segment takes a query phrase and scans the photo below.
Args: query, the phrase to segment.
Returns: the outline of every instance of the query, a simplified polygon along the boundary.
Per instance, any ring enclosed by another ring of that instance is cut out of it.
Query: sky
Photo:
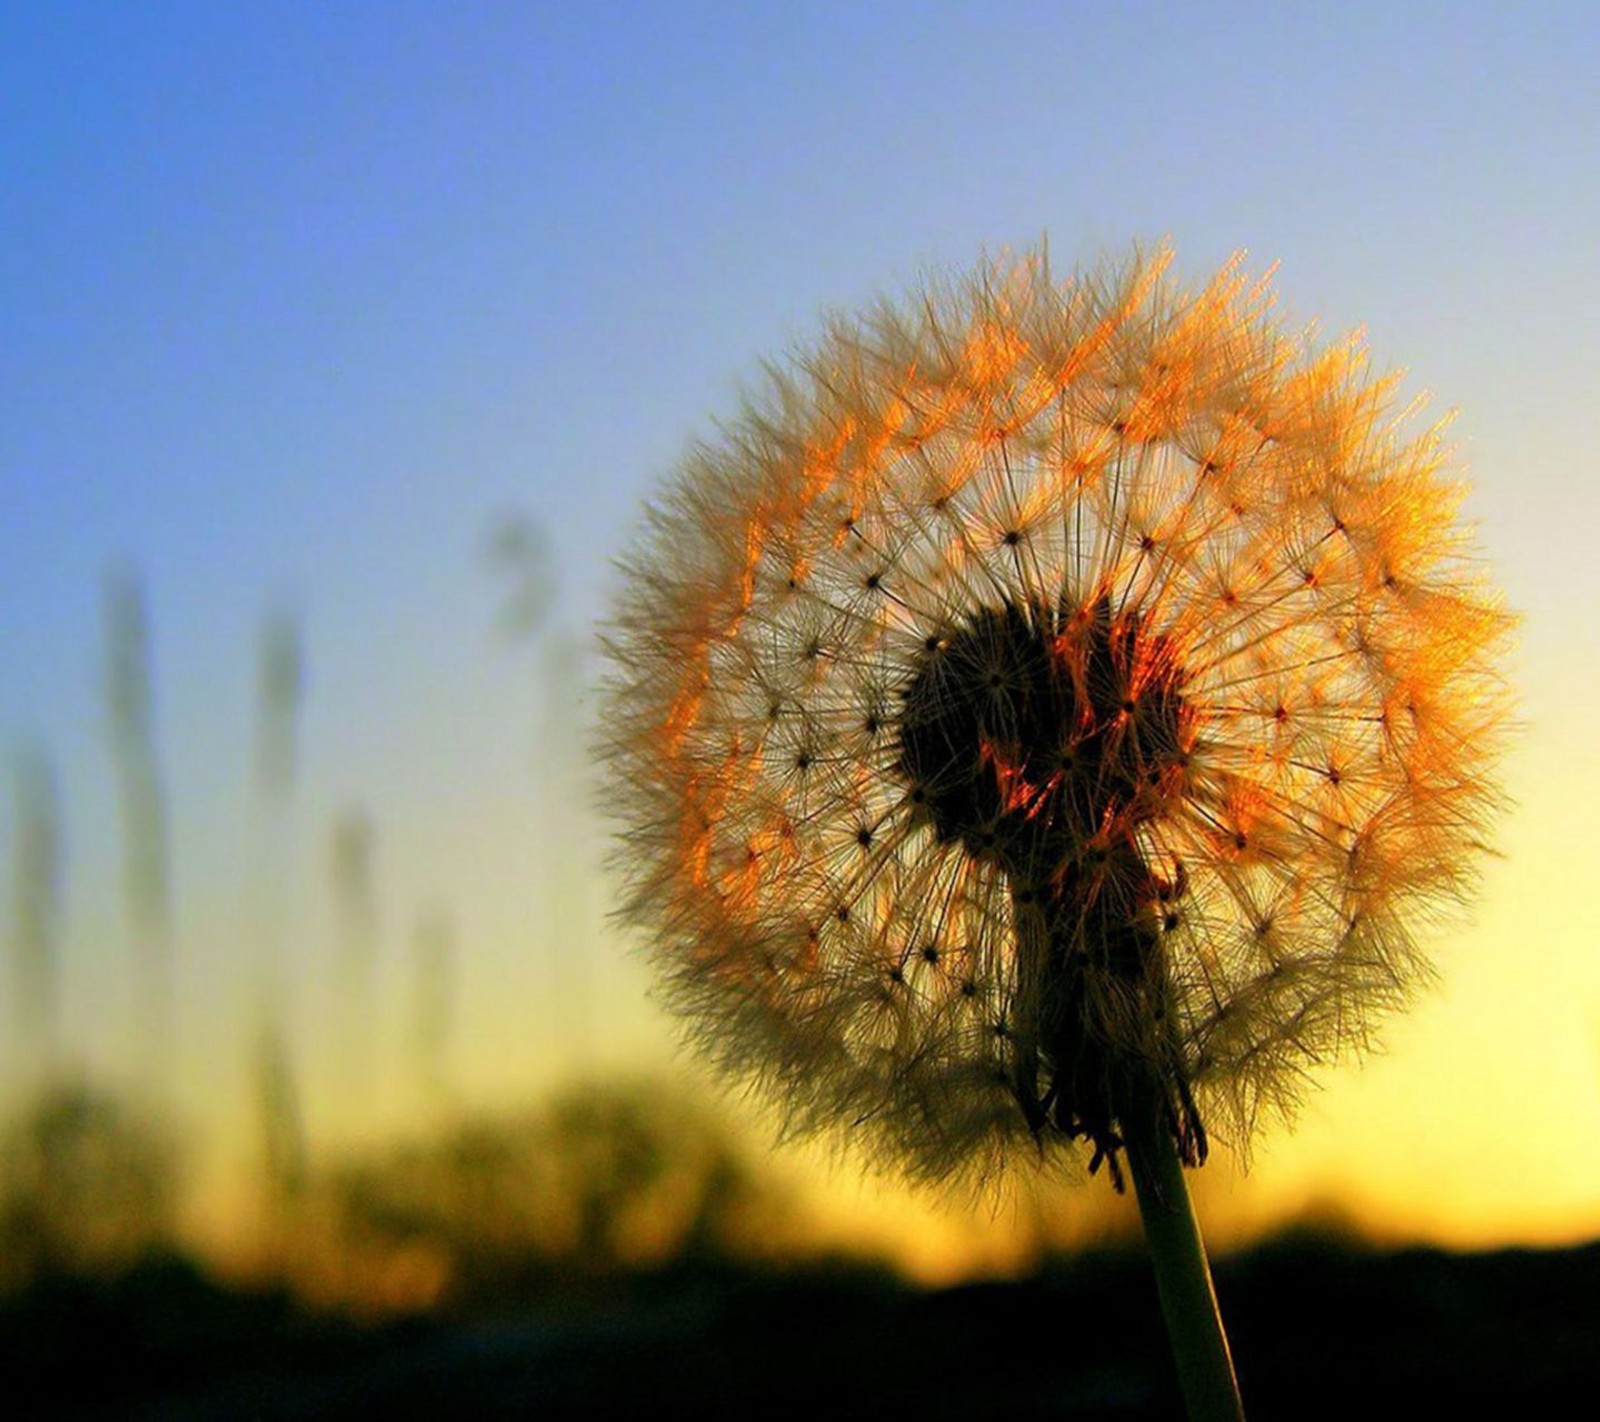
[[[101,600],[108,568],[137,569],[148,601],[158,751],[171,833],[180,1095],[195,1120],[236,1117],[263,954],[284,946],[299,1051],[324,1063],[338,1034],[328,837],[350,806],[372,817],[382,960],[372,999],[392,1046],[404,1037],[408,935],[427,914],[446,914],[460,953],[450,1071],[464,1102],[516,1102],[563,1068],[662,1061],[672,1035],[647,999],[648,976],[606,925],[581,753],[596,622],[643,500],[759,379],[760,362],[802,345],[824,314],[1046,237],[1060,267],[1170,238],[1181,272],[1201,279],[1237,249],[1275,274],[1283,317],[1338,337],[1353,329],[1451,424],[1485,558],[1523,623],[1515,667],[1521,731],[1505,772],[1512,799],[1474,918],[1430,944],[1441,979],[1365,1067],[1325,1073],[1293,1133],[1258,1142],[1248,1182],[1224,1169],[1206,1202],[1220,1214],[1338,1202],[1383,1232],[1467,1242],[1572,1239],[1600,1233],[1600,958],[1588,888],[1600,762],[1591,739],[1600,675],[1597,443],[1600,23],[1587,3],[1343,5],[833,4],[32,4],[0,2],[0,739],[48,747],[59,780],[65,848],[61,942],[66,1050],[98,1073],[124,1070],[138,1047],[103,678]],[[257,635],[274,612],[301,627],[304,676],[292,793],[271,813],[251,784]],[[538,636],[506,637],[507,574],[486,553],[489,529],[511,513],[544,527],[561,592]],[[402,1123],[410,1100],[398,1086],[353,1112],[327,1101],[313,1124]],[[0,882],[9,904],[16,825],[0,813]]]

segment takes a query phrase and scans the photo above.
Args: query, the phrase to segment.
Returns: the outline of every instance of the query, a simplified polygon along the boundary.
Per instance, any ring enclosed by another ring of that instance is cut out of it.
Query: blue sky
[[[307,942],[324,930],[323,839],[341,805],[368,803],[378,823],[390,936],[429,898],[453,904],[465,944],[463,1073],[487,1087],[527,1041],[511,1002],[542,1003],[549,905],[534,868],[569,828],[537,802],[570,749],[541,730],[552,700],[538,657],[493,635],[502,590],[481,556],[486,524],[506,507],[532,511],[550,528],[563,575],[562,626],[585,640],[639,504],[686,446],[758,380],[758,362],[803,341],[822,313],[1047,233],[1058,266],[1170,236],[1182,270],[1201,277],[1240,247],[1257,269],[1277,261],[1284,312],[1336,335],[1365,324],[1375,358],[1451,409],[1493,568],[1527,619],[1521,670],[1530,735],[1511,776],[1541,849],[1509,860],[1496,890],[1507,904],[1538,901],[1552,932],[1574,934],[1564,867],[1588,841],[1600,562],[1580,540],[1600,525],[1597,430],[1600,190],[1600,24],[1589,5],[685,4],[28,4],[0,3],[0,738],[44,737],[60,766],[69,841],[67,959],[73,1032],[114,1044],[121,956],[112,788],[98,688],[99,588],[108,561],[134,559],[147,578],[189,1002],[236,1001],[237,957],[221,946],[251,871],[248,774],[255,627],[266,609],[286,605],[304,620],[308,676],[294,835]],[[1600,1018],[1600,980],[1575,939],[1529,992],[1528,1023],[1559,1001],[1559,1036]],[[643,1022],[633,977],[601,976],[621,1022]]]

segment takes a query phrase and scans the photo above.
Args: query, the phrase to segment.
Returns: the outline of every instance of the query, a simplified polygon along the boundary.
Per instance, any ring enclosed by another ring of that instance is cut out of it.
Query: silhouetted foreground
[[[699,1269],[589,1283],[563,1300],[472,1308],[372,1327],[298,1310],[283,1293],[231,1293],[176,1259],[146,1263],[114,1282],[44,1279],[0,1310],[0,1360],[11,1397],[49,1399],[34,1409],[7,1405],[8,1416],[163,1419],[489,1419],[659,1412],[726,1415],[780,1402],[788,1415],[1038,1416],[1155,1419],[1178,1415],[1148,1264],[1136,1254],[1098,1254],[1062,1261],[1027,1281],[923,1292],[861,1267],[776,1275]],[[1459,1256],[1421,1250],[1385,1255],[1304,1240],[1279,1242],[1221,1264],[1217,1276],[1248,1404],[1255,1418],[1364,1417],[1538,1415],[1600,1386],[1600,1248]]]

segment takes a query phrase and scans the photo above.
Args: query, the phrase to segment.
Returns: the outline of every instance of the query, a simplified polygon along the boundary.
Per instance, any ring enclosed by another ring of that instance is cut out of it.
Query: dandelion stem
[[[1243,1409],[1204,1246],[1185,1181],[1175,1139],[1165,1127],[1153,1093],[1142,1109],[1131,1111],[1123,1123],[1128,1158],[1189,1422],[1243,1422]]]

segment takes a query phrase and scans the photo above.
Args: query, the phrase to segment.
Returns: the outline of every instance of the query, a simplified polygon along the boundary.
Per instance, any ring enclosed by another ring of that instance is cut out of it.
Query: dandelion
[[[690,453],[628,560],[608,639],[613,672],[602,748],[624,830],[625,917],[647,931],[672,1001],[716,1063],[777,1093],[793,1130],[845,1125],[877,1155],[926,1180],[996,1172],[1012,1160],[1082,1156],[1121,1189],[1130,1165],[1152,1241],[1188,1208],[1179,1166],[1203,1162],[1213,1130],[1243,1147],[1263,1109],[1288,1112],[1308,1067],[1354,1046],[1429,973],[1414,930],[1470,887],[1489,812],[1506,696],[1496,666],[1510,622],[1479,572],[1438,428],[1411,433],[1390,377],[1372,378],[1356,340],[1321,350],[1272,321],[1269,289],[1231,263],[1198,291],[1177,283],[1164,250],[1056,283],[1042,253],[831,325],[716,441]]]

